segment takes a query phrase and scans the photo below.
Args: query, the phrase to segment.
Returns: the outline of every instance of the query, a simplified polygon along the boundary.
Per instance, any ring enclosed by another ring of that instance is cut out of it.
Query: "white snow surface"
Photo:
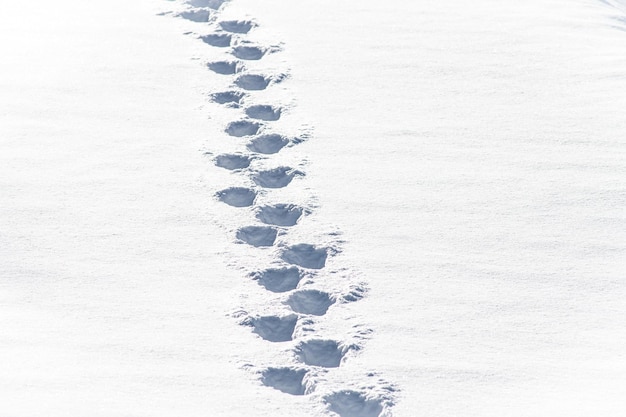
[[[617,0],[438,1],[218,0],[54,1],[4,2],[0,16],[0,375],[0,417],[311,416],[368,417],[622,416],[626,407],[626,111],[626,2]],[[213,94],[232,91],[242,95],[240,106],[216,103]]]

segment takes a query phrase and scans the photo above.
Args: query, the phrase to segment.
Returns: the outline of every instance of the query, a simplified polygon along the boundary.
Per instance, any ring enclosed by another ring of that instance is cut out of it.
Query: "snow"
[[[383,417],[388,416],[620,416],[626,406],[625,252],[626,154],[626,2],[610,0],[360,2],[262,0],[121,1],[34,0],[27,5],[7,2],[0,17],[0,52],[3,58],[0,96],[0,416],[165,416],[178,415]]]

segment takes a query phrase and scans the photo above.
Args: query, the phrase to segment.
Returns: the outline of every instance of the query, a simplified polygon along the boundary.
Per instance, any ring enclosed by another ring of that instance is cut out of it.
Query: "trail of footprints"
[[[305,173],[292,167],[282,166],[259,170],[250,169],[251,165],[259,156],[270,157],[285,148],[302,142],[303,138],[293,138],[276,133],[263,133],[264,127],[282,118],[284,109],[271,103],[248,105],[248,101],[254,94],[284,80],[284,74],[257,74],[246,69],[251,62],[261,60],[268,54],[279,52],[278,48],[254,44],[246,40],[246,35],[258,25],[252,20],[219,20],[220,10],[227,0],[186,0],[183,9],[175,16],[212,27],[214,33],[198,36],[199,40],[212,47],[224,49],[226,59],[207,63],[207,68],[218,76],[232,77],[232,88],[226,91],[213,92],[210,96],[214,103],[232,108],[234,119],[224,127],[224,133],[234,139],[245,141],[245,151],[214,156],[215,166],[231,171],[233,175],[248,177],[256,187],[231,187],[220,190],[214,195],[218,200],[236,210],[250,210],[257,224],[242,225],[236,230],[234,241],[259,249],[278,247],[273,267],[251,273],[247,278],[257,282],[262,291],[282,298],[281,303],[292,311],[288,314],[256,315],[245,314],[240,320],[241,325],[250,327],[251,333],[269,343],[280,344],[291,343],[291,357],[285,358],[285,362],[259,371],[259,380],[263,385],[286,394],[299,396],[313,394],[317,387],[316,376],[340,367],[349,357],[349,353],[360,350],[360,345],[318,337],[315,330],[315,320],[331,313],[335,305],[360,300],[364,294],[363,287],[355,286],[345,294],[337,295],[313,288],[319,273],[333,254],[332,248],[305,242],[289,245],[276,244],[280,236],[289,233],[311,210],[289,202],[261,205],[257,203],[259,194],[286,187],[295,179],[305,177]],[[389,385],[376,391],[367,379],[361,387],[332,392],[320,397],[327,410],[341,417],[370,417],[389,416],[393,400],[393,387]],[[375,376],[369,373],[364,379]]]

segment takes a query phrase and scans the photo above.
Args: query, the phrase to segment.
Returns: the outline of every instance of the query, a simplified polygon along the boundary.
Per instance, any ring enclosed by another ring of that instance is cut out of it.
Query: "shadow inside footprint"
[[[236,235],[237,239],[256,247],[269,246],[273,245],[277,236],[277,230],[271,227],[265,226],[246,226],[237,230]]]
[[[215,93],[211,94],[212,101],[217,102],[215,103],[222,104],[233,103],[240,104],[245,94],[237,91],[228,91],[224,92]]]
[[[231,187],[215,193],[219,200],[231,206],[236,207],[247,207],[252,205],[256,197],[256,192],[252,189],[240,187]]]
[[[263,371],[261,380],[264,385],[278,390],[285,393],[293,395],[305,395],[305,387],[303,383],[303,380],[307,373],[305,369],[284,368],[269,368]]]
[[[325,314],[330,306],[335,302],[328,293],[316,290],[300,290],[291,294],[286,302],[286,304],[290,306],[294,312],[302,314],[307,314],[321,316]]]
[[[256,172],[252,178],[255,183],[260,186],[266,188],[282,188],[290,184],[295,175],[298,174],[303,175],[303,174],[288,167],[278,167],[273,169]]]
[[[300,266],[304,268],[316,269],[320,269],[324,268],[327,257],[327,248],[318,248],[309,244],[297,244],[286,248],[281,255],[282,259],[291,264]]]
[[[254,23],[250,21],[244,21],[233,20],[229,21],[223,21],[219,23],[219,24],[223,30],[229,32],[233,33],[246,34],[254,27]]]
[[[257,211],[256,214],[257,219],[264,223],[279,226],[285,226],[287,227],[295,225],[303,214],[303,209],[293,204],[277,204],[273,205],[268,205],[260,207]]]
[[[293,334],[297,321],[297,315],[289,315],[283,317],[275,316],[253,317],[247,319],[241,324],[253,327],[253,332],[257,334],[265,340],[272,342],[283,342],[292,340]]]
[[[262,90],[266,89],[272,79],[260,75],[254,74],[245,74],[240,76],[235,80],[235,84],[241,88],[248,90]]]
[[[187,11],[184,11],[179,14],[179,16],[185,19],[195,22],[204,23],[209,21],[210,13],[208,10],[191,10]]]
[[[304,275],[303,272],[296,267],[288,267],[286,268],[275,268],[267,269],[263,271],[255,273],[252,275],[254,279],[258,280],[258,283],[263,286],[269,291],[279,293],[290,291],[296,288]]]
[[[216,166],[230,170],[243,169],[249,167],[251,161],[250,157],[244,155],[236,154],[224,154],[218,155],[215,159],[215,164]]]
[[[220,8],[223,3],[227,1],[228,0],[187,0],[186,3],[192,6],[197,7],[207,7],[215,10]]]
[[[301,361],[310,366],[317,366],[329,368],[339,367],[344,354],[343,350],[337,341],[329,340],[315,339],[299,343],[295,350],[297,356]]]
[[[226,47],[230,46],[231,42],[231,38],[232,38],[230,34],[209,34],[211,35],[206,35],[199,37],[202,41],[212,46],[217,47]]]
[[[245,111],[249,118],[257,119],[267,121],[274,121],[279,120],[282,112],[280,108],[277,108],[270,105],[256,105],[248,107]]]
[[[246,146],[250,151],[263,154],[274,154],[278,152],[285,146],[289,143],[288,139],[278,134],[269,134],[265,135],[262,135],[255,138]]]
[[[236,57],[240,59],[247,60],[258,60],[262,58],[265,54],[266,50],[262,48],[254,46],[238,46],[233,49],[232,54]]]
[[[238,137],[248,136],[255,135],[259,130],[261,126],[259,123],[246,120],[237,121],[231,122],[226,126],[225,132],[231,136]]]
[[[225,75],[230,75],[234,74],[239,71],[237,62],[233,61],[220,61],[216,62],[207,63],[207,67],[214,72],[218,74]]]
[[[379,417],[383,410],[383,406],[380,400],[374,399],[369,399],[361,393],[349,390],[338,391],[324,397],[324,401],[328,404],[330,410],[336,413],[341,417]]]

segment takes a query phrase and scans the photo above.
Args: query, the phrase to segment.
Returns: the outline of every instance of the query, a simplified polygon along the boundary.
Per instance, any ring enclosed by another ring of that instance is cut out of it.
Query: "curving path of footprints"
[[[347,341],[321,337],[316,330],[316,320],[332,313],[336,305],[357,301],[364,296],[365,290],[362,285],[354,285],[339,295],[311,287],[320,280],[320,272],[326,268],[326,262],[336,254],[336,249],[313,242],[304,242],[288,245],[277,242],[293,228],[297,228],[301,219],[311,213],[311,209],[289,202],[262,205],[257,203],[258,196],[289,186],[297,178],[304,179],[306,174],[292,167],[279,165],[273,168],[256,170],[250,168],[254,160],[261,156],[270,158],[286,147],[295,146],[304,140],[276,133],[263,133],[266,126],[281,119],[285,109],[272,103],[248,104],[249,99],[258,91],[267,89],[286,78],[284,74],[257,74],[247,69],[251,62],[261,60],[269,54],[280,52],[279,48],[254,44],[245,38],[258,24],[250,20],[220,20],[220,9],[227,0],[186,0],[175,16],[210,27],[214,33],[198,36],[199,40],[214,48],[221,48],[228,54],[225,59],[208,63],[207,68],[218,76],[232,77],[232,87],[226,91],[211,92],[210,98],[213,103],[232,108],[233,120],[223,127],[225,134],[236,140],[246,141],[244,152],[219,154],[213,158],[214,165],[229,171],[233,175],[246,177],[255,185],[250,187],[229,187],[216,192],[215,197],[234,210],[249,210],[258,223],[241,225],[235,232],[234,243],[246,244],[261,252],[265,248],[278,247],[271,267],[251,273],[247,278],[257,282],[260,288],[267,293],[268,303],[276,303],[277,297],[291,312],[287,314],[259,315],[244,313],[239,318],[239,324],[250,327],[251,332],[268,343],[279,344],[291,343],[290,353],[283,362],[258,370],[257,375],[263,385],[289,395],[310,395],[312,400],[321,402],[327,411],[341,417],[371,417],[390,416],[394,402],[393,385],[374,387],[368,379],[376,374],[371,373],[364,375],[360,386],[316,394],[326,375],[342,365],[361,349],[362,341],[371,330],[357,331],[356,335],[346,335]]]

